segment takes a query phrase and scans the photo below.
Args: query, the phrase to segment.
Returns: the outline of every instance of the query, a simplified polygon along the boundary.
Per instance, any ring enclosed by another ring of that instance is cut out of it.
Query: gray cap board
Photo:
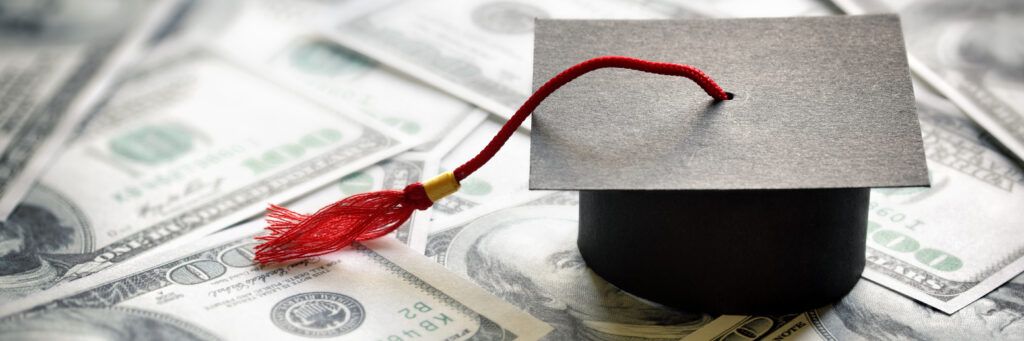
[[[763,19],[724,19],[645,21],[599,20],[537,20],[534,77],[535,87],[571,65],[600,55],[618,55],[696,66],[737,97],[730,101],[716,102],[688,79],[617,69],[600,69],[577,79],[546,100],[533,115],[530,187],[534,189],[621,190],[856,188],[872,187],[927,186],[928,180],[921,138],[899,19],[894,15]]]

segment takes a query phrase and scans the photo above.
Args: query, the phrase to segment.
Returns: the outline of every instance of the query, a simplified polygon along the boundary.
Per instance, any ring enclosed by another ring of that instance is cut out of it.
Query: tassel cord
[[[559,88],[586,73],[602,68],[622,68],[651,73],[674,76],[680,76],[690,79],[696,83],[710,96],[718,101],[730,100],[733,96],[726,92],[713,80],[699,69],[688,65],[648,61],[635,58],[619,56],[602,56],[585,61],[568,68],[546,82],[534,92],[504,125],[480,153],[454,170],[455,178],[459,181],[464,179],[484,165],[493,157],[543,100]]]
[[[354,195],[327,206],[310,215],[297,213],[276,205],[270,205],[267,219],[269,235],[256,237],[264,242],[255,247],[256,261],[263,264],[286,261],[321,255],[342,249],[354,242],[377,238],[385,235],[398,228],[409,219],[415,210],[424,210],[432,206],[435,201],[457,190],[461,181],[477,170],[492,158],[543,100],[563,85],[591,71],[602,68],[622,68],[658,74],[686,77],[694,81],[709,95],[717,101],[732,99],[731,94],[727,93],[702,71],[687,65],[645,61],[640,59],[616,56],[604,56],[585,61],[563,71],[548,81],[532,94],[480,153],[450,173],[445,173],[423,183],[412,183],[402,190],[386,190]]]

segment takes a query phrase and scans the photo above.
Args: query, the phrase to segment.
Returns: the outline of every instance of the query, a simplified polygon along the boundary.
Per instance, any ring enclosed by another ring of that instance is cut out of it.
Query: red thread
[[[256,255],[255,260],[260,263],[282,262],[325,254],[342,249],[353,242],[372,239],[386,235],[406,222],[415,210],[425,210],[433,205],[421,183],[409,184],[403,191],[385,190],[354,195],[329,205],[310,215],[300,214],[279,206],[271,205],[267,217],[269,235],[255,238],[265,242],[255,247]],[[563,85],[584,74],[600,68],[623,68],[658,74],[680,76],[693,80],[709,95],[716,100],[727,100],[732,97],[699,69],[686,65],[648,61],[634,58],[615,56],[605,56],[591,59],[568,68],[548,81],[532,94],[480,153],[453,171],[455,177],[459,182],[474,172],[491,159],[524,121],[544,99]]]
[[[618,56],[602,56],[579,63],[563,71],[538,88],[503,126],[497,134],[479,154],[453,171],[457,180],[461,181],[489,161],[507,141],[515,131],[545,98],[565,84],[586,73],[602,68],[622,68],[658,74],[680,76],[693,80],[711,97],[720,101],[730,99],[730,95],[724,91],[721,87],[702,71],[694,67],[687,65],[659,62],[653,62],[635,58]]]

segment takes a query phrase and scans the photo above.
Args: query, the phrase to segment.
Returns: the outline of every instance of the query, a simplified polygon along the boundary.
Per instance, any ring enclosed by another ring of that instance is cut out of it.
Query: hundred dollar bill
[[[888,12],[898,12],[901,18],[912,70],[957,105],[976,122],[996,138],[1019,159],[1024,159],[1024,44],[1024,3],[1014,0],[970,1],[940,0],[905,0],[884,2],[876,0],[834,0],[845,12],[853,14]]]
[[[343,44],[422,80],[493,113],[508,118],[529,94],[531,89],[533,42],[532,32],[535,18],[616,18],[621,19],[666,18],[680,13],[665,10],[669,3],[662,1],[594,0],[547,1],[527,0],[504,1],[445,0],[441,1],[395,1],[363,15],[342,22],[328,34]]]
[[[418,142],[406,141],[372,121],[333,110],[299,96],[221,58],[199,50],[140,71],[123,85],[103,110],[130,112],[111,116],[126,118],[118,124],[83,135],[58,159],[0,230],[0,298],[10,300],[68,281],[79,279],[159,247],[172,248],[262,212],[268,203],[281,203],[405,150]]]
[[[218,43],[225,52],[249,61],[263,70],[277,73],[292,86],[322,98],[324,102],[342,109],[363,114],[381,121],[403,133],[429,142],[416,148],[420,151],[430,150],[451,128],[470,115],[487,115],[467,103],[365,57],[315,33],[316,26],[297,17],[294,12],[305,13],[302,9],[314,5],[303,1],[296,3],[288,2],[287,6],[277,1],[247,2],[239,16]],[[332,12],[326,8],[343,7],[348,12],[359,6],[329,6],[321,4],[323,11]],[[308,15],[314,18],[330,16],[309,11]],[[325,19],[313,19],[314,23]]]
[[[848,295],[836,304],[799,314],[784,316],[722,316],[684,339],[684,341],[781,340],[815,341],[852,340],[1024,340],[1024,276],[1018,276],[1009,282],[954,314],[948,315],[909,299],[867,280],[861,280]]]
[[[549,326],[478,288],[390,238],[358,243],[339,252],[286,265],[253,266],[253,236],[262,230],[263,221],[254,221],[207,238],[197,245],[151,258],[134,271],[116,270],[62,287],[59,297],[34,299],[32,304],[0,307],[0,337],[6,340],[107,339],[203,340],[307,340],[313,338],[358,340],[536,340],[550,330]]]
[[[435,203],[432,210],[438,224],[444,224],[453,216],[480,206],[481,204],[500,203],[515,195],[520,195],[528,190],[530,138],[527,132],[517,131],[511,137],[499,153],[490,161],[471,176],[463,180],[459,191]],[[441,159],[441,168],[445,171],[451,171],[478,154],[496,134],[505,122],[502,118],[490,117],[482,122],[463,140]]]
[[[116,76],[145,46],[147,40],[160,26],[176,4],[172,1],[157,1],[108,0],[101,3],[70,1],[0,1],[0,220],[5,219],[32,186],[33,182],[95,104],[103,97]]]
[[[465,102],[383,66],[336,43],[316,36],[299,37],[270,60],[269,69],[280,71],[284,77],[295,80],[296,86],[322,96],[326,102],[370,116],[410,136],[419,137],[429,143],[417,146],[416,150],[428,151],[449,133],[450,129],[471,115],[486,116],[486,113]]]
[[[635,297],[602,280],[587,267],[576,246],[578,226],[578,200],[575,193],[558,192],[530,200],[508,200],[515,205],[452,226],[436,228],[429,236],[426,255],[443,264],[446,268],[472,280],[485,289],[553,326],[555,330],[545,338],[551,340],[629,340],[678,339],[696,330],[711,320],[711,316],[674,310]]]
[[[1024,270],[1024,210],[1024,172],[1019,165],[999,152],[985,140],[985,134],[958,111],[955,105],[917,85],[917,104],[932,187],[928,189],[922,188],[873,190],[870,198],[865,277],[948,313],[952,313],[981,297]]]
[[[169,45],[175,45],[208,41],[223,34],[224,30],[235,20],[238,9],[244,2],[244,0],[202,1],[190,0],[179,0],[181,4],[168,21],[150,41],[151,49],[147,55],[158,54]]]

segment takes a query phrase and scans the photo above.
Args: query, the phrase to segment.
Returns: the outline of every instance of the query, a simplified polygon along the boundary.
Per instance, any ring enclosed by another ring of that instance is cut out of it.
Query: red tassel
[[[354,195],[325,207],[310,215],[302,214],[271,204],[267,218],[270,235],[255,237],[266,242],[255,247],[256,254],[255,260],[260,263],[282,262],[325,254],[342,249],[353,242],[377,238],[385,235],[396,229],[406,222],[415,210],[429,208],[432,204],[420,182],[406,187],[403,191],[387,190]]]
[[[280,262],[325,254],[341,249],[355,241],[367,240],[386,235],[406,222],[415,209],[428,209],[433,203],[422,183],[416,183],[406,187],[403,191],[389,190],[355,195],[328,206],[311,215],[300,214],[272,204],[268,217],[270,235],[256,238],[266,241],[256,247],[256,261],[261,263]],[[446,173],[428,181],[432,198],[439,199],[457,190],[461,181],[489,161],[542,101],[560,87],[585,73],[602,68],[623,68],[658,74],[686,77],[694,81],[710,96],[716,100],[728,100],[733,97],[699,69],[686,65],[656,62],[618,56],[604,56],[591,59],[570,67],[549,80],[530,96],[480,153],[450,173]]]

